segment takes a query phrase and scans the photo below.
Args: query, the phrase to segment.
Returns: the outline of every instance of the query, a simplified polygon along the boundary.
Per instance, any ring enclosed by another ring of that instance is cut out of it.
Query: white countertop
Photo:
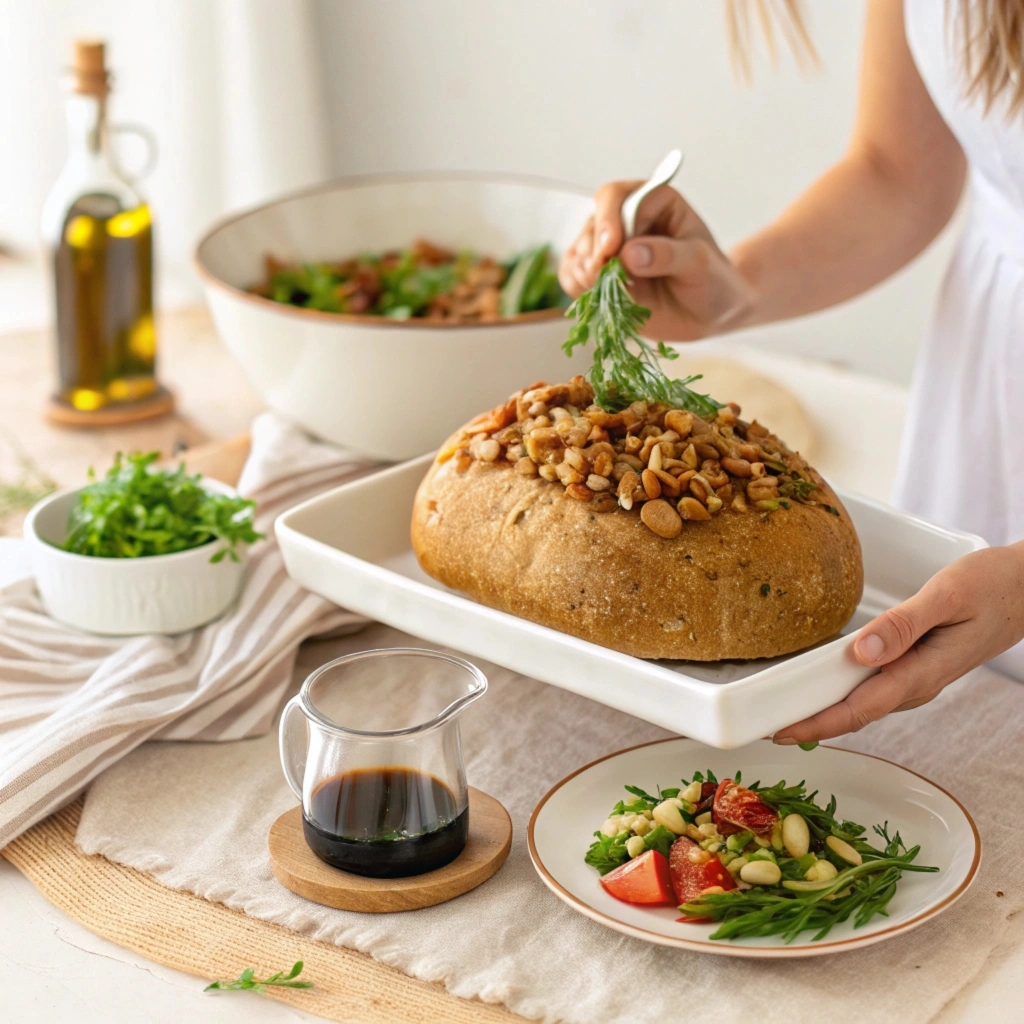
[[[320,1019],[248,992],[203,993],[206,982],[152,962],[93,934],[53,906],[12,866],[0,858],[0,1023],[5,1024],[55,1024],[71,1020],[79,1024],[169,1024],[215,1022],[265,1022],[312,1021]],[[842,486],[886,500],[895,470],[896,444],[906,408],[906,393],[894,385],[857,376],[824,365],[719,342],[715,355],[740,357],[768,376],[775,377],[797,394],[818,430],[816,463],[825,475]],[[1006,942],[994,952],[982,973],[937,1019],[935,1024],[980,1024],[1008,1020],[1007,1007],[1024,989],[1024,918],[1010,923]],[[13,569],[15,547],[0,544],[0,579]],[[873,453],[870,466],[862,458],[865,451]],[[865,434],[878,435],[878,444],[870,443]]]

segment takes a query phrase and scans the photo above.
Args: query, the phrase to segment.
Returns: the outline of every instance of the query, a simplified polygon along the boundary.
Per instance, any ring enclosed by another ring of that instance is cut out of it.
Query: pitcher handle
[[[111,158],[117,172],[130,186],[135,186],[150,174],[155,167],[158,157],[158,146],[155,134],[145,126],[135,123],[125,123],[110,124],[108,131],[113,135],[130,135],[141,139],[145,148],[145,158],[141,167],[134,171],[130,171],[122,165],[116,152],[111,152]]]
[[[296,742],[296,731],[293,727],[297,711],[305,721],[305,714],[299,704],[299,694],[288,701],[281,715],[279,727],[279,742],[281,763],[284,775],[290,787],[301,803],[303,798],[303,779],[308,748],[309,735],[307,723],[304,741],[301,745],[301,761],[296,755],[299,748]]]

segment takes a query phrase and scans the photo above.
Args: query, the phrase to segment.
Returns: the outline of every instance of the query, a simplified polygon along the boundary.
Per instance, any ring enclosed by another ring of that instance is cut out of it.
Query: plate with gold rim
[[[981,840],[973,819],[958,799],[938,784],[898,764],[872,755],[823,745],[810,752],[761,741],[727,752],[684,738],[673,738],[618,751],[584,766],[562,779],[538,803],[528,825],[528,846],[533,864],[544,883],[569,906],[606,927],[650,942],[721,955],[757,958],[785,958],[824,955],[860,948],[904,934],[947,910],[963,895],[976,877],[981,857]],[[826,937],[816,942],[808,931],[787,944],[778,935],[713,941],[716,924],[680,922],[677,908],[636,906],[617,900],[601,887],[598,872],[583,860],[597,830],[630,783],[652,793],[710,769],[718,778],[733,777],[738,769],[746,780],[760,780],[763,785],[806,780],[808,790],[817,790],[824,801],[834,793],[839,818],[867,825],[873,846],[872,825],[888,822],[891,834],[898,830],[908,846],[921,845],[916,862],[938,867],[937,873],[904,873],[888,906],[888,916],[876,916],[859,928],[850,920],[836,924]]]

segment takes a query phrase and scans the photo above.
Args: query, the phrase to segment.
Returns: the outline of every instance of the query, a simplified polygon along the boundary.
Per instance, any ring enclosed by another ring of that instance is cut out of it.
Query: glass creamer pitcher
[[[487,679],[477,667],[462,659],[426,649],[394,648],[355,653],[325,664],[310,675],[284,709],[280,724],[280,752],[285,777],[302,804],[304,836],[312,851],[325,862],[346,871],[374,877],[400,877],[434,870],[452,861],[464,848],[468,833],[468,794],[458,721],[461,712],[486,691]]]

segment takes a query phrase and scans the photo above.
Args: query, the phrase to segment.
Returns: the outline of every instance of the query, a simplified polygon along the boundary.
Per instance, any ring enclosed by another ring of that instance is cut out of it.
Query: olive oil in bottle
[[[142,416],[154,414],[145,406],[161,392],[156,377],[156,339],[153,317],[153,241],[150,209],[118,172],[109,154],[106,104],[111,81],[104,62],[103,42],[76,42],[67,107],[69,158],[45,204],[42,235],[52,257],[55,289],[58,390],[51,408],[53,418],[87,424],[90,413],[122,408],[128,421],[134,408]]]

